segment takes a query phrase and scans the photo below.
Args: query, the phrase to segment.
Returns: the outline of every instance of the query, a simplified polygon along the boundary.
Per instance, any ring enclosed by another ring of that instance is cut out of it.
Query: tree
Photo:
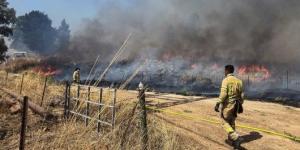
[[[58,50],[62,50],[66,49],[69,45],[70,39],[70,31],[69,26],[66,22],[65,19],[63,19],[60,26],[59,27],[57,31],[57,48]]]
[[[56,29],[52,27],[52,22],[47,15],[39,11],[32,11],[28,13],[27,13],[23,16],[19,16],[17,19],[14,33],[12,46],[15,48],[21,48],[17,46],[23,45],[19,43],[23,42],[30,50],[31,50],[41,54],[46,54],[51,52],[55,50]]]
[[[8,48],[5,43],[4,37],[8,37],[8,36],[12,35],[13,32],[11,26],[15,21],[16,17],[15,16],[15,10],[12,8],[8,8],[8,2],[5,0],[0,0],[0,63],[4,61],[5,59],[5,53],[6,53]]]

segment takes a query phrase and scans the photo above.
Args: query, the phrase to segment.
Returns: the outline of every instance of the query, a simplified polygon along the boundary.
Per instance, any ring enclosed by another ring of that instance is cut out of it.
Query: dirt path
[[[288,134],[300,136],[300,109],[298,108],[291,107],[278,104],[253,101],[246,101],[244,105],[244,113],[240,115],[237,120],[237,124],[248,125],[254,127],[268,129]],[[169,115],[163,114],[159,114],[158,117],[162,118],[170,124],[174,128],[176,132],[193,138],[199,145],[192,143],[191,147],[195,149],[230,149],[230,146],[225,143],[227,136],[225,132],[220,125],[212,124],[205,122],[186,119],[180,116]],[[217,99],[213,98],[193,97],[189,97],[174,95],[165,95],[147,99],[150,105],[155,105],[162,108],[176,112],[180,112],[195,118],[208,118],[216,120],[220,120],[217,113],[213,111],[213,109]],[[243,138],[245,142],[241,145],[246,149],[255,149],[278,150],[278,149],[293,150],[300,149],[300,144],[291,140],[263,133],[259,133],[254,131],[238,128],[239,133]],[[190,141],[186,141],[188,145]]]

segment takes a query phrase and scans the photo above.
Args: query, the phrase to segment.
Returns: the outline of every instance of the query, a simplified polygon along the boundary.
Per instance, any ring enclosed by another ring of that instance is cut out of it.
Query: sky
[[[53,26],[56,27],[59,25],[62,20],[63,19],[67,19],[66,20],[70,25],[72,33],[81,28],[80,27],[81,23],[83,19],[89,18],[93,18],[97,13],[99,9],[99,7],[103,1],[99,0],[6,0],[9,2],[9,6],[14,8],[16,10],[17,16],[23,15],[33,10],[38,10],[43,12],[49,16],[49,17],[53,22]]]

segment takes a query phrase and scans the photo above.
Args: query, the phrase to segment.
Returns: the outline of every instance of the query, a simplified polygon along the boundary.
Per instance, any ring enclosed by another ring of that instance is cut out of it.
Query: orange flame
[[[193,64],[189,67],[194,70],[195,68],[196,70],[198,66],[197,65],[197,64]]]
[[[218,70],[220,68],[218,64],[215,63],[212,67],[213,70]]]
[[[38,74],[45,76],[51,76],[56,75],[61,73],[61,70],[55,69],[54,67],[47,65],[42,66],[36,67],[32,70]]]
[[[253,81],[260,81],[268,79],[271,77],[271,73],[270,72],[265,66],[257,65],[252,65],[248,66],[240,66],[238,69],[238,75],[241,76],[247,76],[251,77],[249,79]]]

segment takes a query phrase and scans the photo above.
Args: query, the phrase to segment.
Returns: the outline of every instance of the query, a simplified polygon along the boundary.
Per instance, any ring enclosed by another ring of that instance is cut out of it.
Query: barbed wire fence
[[[97,132],[100,132],[100,128],[104,125],[109,126],[114,130],[116,117],[116,89],[105,89],[98,87],[94,87],[68,83],[65,87],[63,83],[55,81],[51,76],[44,76],[33,73],[26,73],[18,74],[0,71],[0,84],[2,89],[6,89],[1,92],[7,91],[24,98],[13,101],[20,106],[19,111],[15,113],[21,112],[20,123],[20,137],[19,141],[9,147],[18,147],[19,143],[19,149],[24,150],[26,144],[25,137],[32,133],[32,131],[37,130],[33,128],[28,128],[28,126],[33,126],[42,119],[41,118],[28,109],[29,97],[31,102],[44,108],[48,111],[53,112],[60,116],[64,116],[64,119],[68,121],[70,117],[75,118],[83,118],[86,126],[90,126],[91,122],[96,122],[96,126]],[[50,106],[54,99],[58,101],[60,107],[55,107],[56,110],[51,110]],[[102,114],[106,109],[110,110],[110,113]],[[111,100],[111,102],[107,104],[106,102]],[[13,132],[19,132],[18,130]]]

